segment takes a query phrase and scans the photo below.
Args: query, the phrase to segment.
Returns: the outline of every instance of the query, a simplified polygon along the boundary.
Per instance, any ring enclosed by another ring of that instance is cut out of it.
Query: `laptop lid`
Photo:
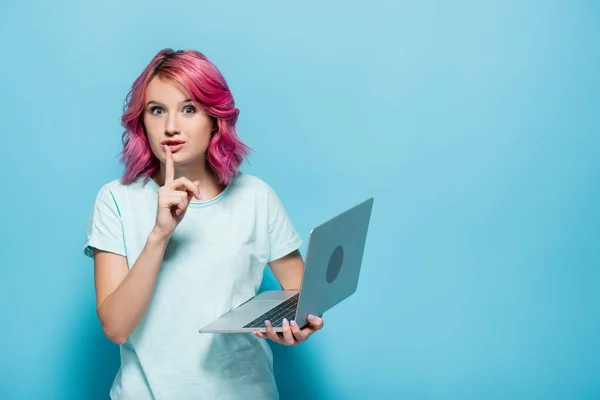
[[[307,314],[320,315],[354,293],[357,288],[365,245],[374,199],[371,197],[316,227],[311,231],[307,249],[305,265],[296,315],[296,320],[302,327],[307,320]]]

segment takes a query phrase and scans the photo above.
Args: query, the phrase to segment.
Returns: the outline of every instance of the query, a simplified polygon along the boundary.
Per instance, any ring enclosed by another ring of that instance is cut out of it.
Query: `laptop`
[[[282,324],[284,317],[289,321],[294,320],[301,329],[308,324],[308,314],[321,315],[351,295],[356,291],[374,199],[371,197],[325,222],[311,230],[305,260],[305,265],[300,290],[280,290],[264,291],[205,326],[199,329],[199,333],[237,333],[257,331],[266,332],[264,321],[269,320],[275,332],[282,332]]]

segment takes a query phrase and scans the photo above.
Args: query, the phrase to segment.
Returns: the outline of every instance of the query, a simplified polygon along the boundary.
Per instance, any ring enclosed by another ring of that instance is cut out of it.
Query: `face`
[[[146,102],[143,119],[150,145],[153,152],[161,161],[165,163],[165,152],[162,144],[167,144],[172,151],[174,164],[181,165],[203,161],[211,137],[212,121],[208,114],[196,104],[191,99],[185,88],[175,81],[156,76],[149,83],[146,92]]]

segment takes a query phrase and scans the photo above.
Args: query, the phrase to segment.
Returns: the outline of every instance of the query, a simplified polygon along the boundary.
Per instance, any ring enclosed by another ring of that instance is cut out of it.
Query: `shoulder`
[[[273,191],[272,187],[264,180],[256,176],[244,173],[240,173],[232,179],[232,185],[237,191],[241,191],[247,193],[251,192],[252,193],[262,195],[267,195]]]
[[[270,213],[276,213],[280,210],[284,209],[283,203],[277,192],[271,184],[264,180],[256,176],[245,174],[240,174],[233,180],[233,192],[236,194],[230,197],[235,198],[244,203],[248,203],[248,199],[253,199],[256,204],[260,205],[259,209],[263,207]]]
[[[100,199],[106,198],[111,196],[115,191],[118,191],[118,187],[120,183],[118,179],[114,179],[116,180],[109,181],[102,184],[101,185],[97,193],[97,198]]]
[[[116,179],[106,182],[101,186],[100,191],[107,191],[111,192],[123,190],[126,186],[127,185],[122,184],[120,180],[119,179]]]
[[[151,179],[144,176],[140,176],[134,181],[128,184],[124,184],[120,179],[114,179],[110,181],[106,182],[102,185],[101,190],[110,191],[115,193],[128,192],[133,192],[138,191],[144,188],[144,187],[153,183]]]
[[[254,175],[240,173],[232,179],[231,190],[232,194],[230,195],[231,201],[238,201],[247,204],[251,198],[255,204],[262,206],[269,207],[277,206],[279,204],[280,200],[276,191],[270,183]]]
[[[122,183],[120,179],[113,179],[102,184],[97,194],[97,200],[105,201],[110,200],[116,202],[120,199],[131,196],[133,193],[141,191],[144,187],[151,183],[145,182],[145,178],[140,178],[129,184]]]

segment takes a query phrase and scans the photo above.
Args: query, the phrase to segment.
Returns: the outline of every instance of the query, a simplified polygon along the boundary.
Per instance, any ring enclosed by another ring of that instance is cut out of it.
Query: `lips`
[[[174,140],[170,139],[172,140],[163,140],[161,143],[162,147],[163,146],[167,145],[169,148],[171,152],[175,152],[182,148],[185,144],[187,142],[180,140]]]

